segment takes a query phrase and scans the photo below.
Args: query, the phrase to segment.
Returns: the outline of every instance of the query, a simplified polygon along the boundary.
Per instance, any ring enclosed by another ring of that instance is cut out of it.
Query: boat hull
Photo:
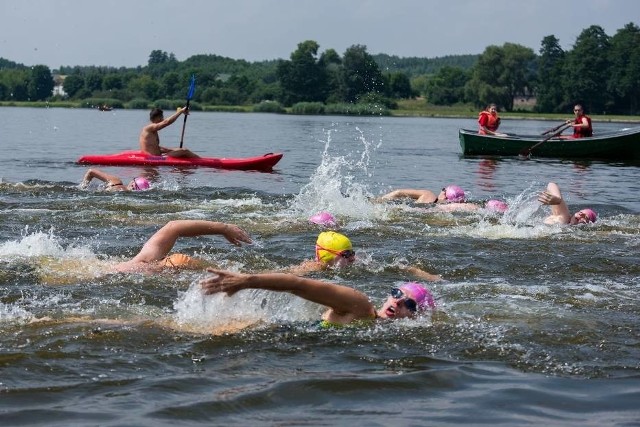
[[[640,126],[615,132],[603,133],[592,137],[582,138],[568,138],[564,139],[552,138],[540,144],[532,149],[530,155],[534,157],[574,158],[613,159],[640,159]],[[475,131],[459,129],[459,139],[463,154],[468,155],[516,156],[544,140],[546,136],[509,135],[504,137],[489,135],[482,135]]]
[[[77,163],[82,164],[120,166],[133,166],[137,165],[146,166],[167,166],[198,167],[207,167],[223,169],[244,170],[271,171],[275,165],[279,162],[283,155],[282,153],[268,153],[261,156],[242,158],[214,158],[210,157],[192,158],[179,158],[164,156],[153,156],[147,155],[139,151],[124,151],[119,153],[107,155],[89,155],[83,156],[78,159]]]

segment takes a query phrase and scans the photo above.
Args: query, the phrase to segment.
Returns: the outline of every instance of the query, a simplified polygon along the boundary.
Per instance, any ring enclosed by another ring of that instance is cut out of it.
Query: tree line
[[[599,114],[638,114],[640,94],[640,27],[630,22],[611,37],[599,26],[594,25],[582,30],[571,50],[564,51],[553,34],[543,38],[538,55],[530,48],[512,43],[488,46],[480,55],[454,55],[441,58],[400,58],[383,54],[371,55],[363,45],[352,45],[342,55],[330,48],[322,52],[318,43],[312,40],[300,42],[287,60],[251,62],[212,55],[196,55],[179,62],[173,54],[158,50],[152,51],[146,66],[134,67],[61,66],[55,73],[65,76],[63,84],[65,95],[52,95],[54,73],[45,65],[29,67],[0,58],[0,101],[73,100],[92,100],[118,107],[141,108],[179,104],[185,98],[190,75],[196,74],[197,88],[193,101],[195,109],[204,105],[232,106],[264,104],[318,112],[330,104],[373,105],[394,108],[396,100],[421,96],[429,103],[437,105],[472,104],[478,107],[494,102],[507,111],[513,111],[516,97],[536,97],[535,111],[544,113],[567,112],[574,103],[582,103],[588,112]]]

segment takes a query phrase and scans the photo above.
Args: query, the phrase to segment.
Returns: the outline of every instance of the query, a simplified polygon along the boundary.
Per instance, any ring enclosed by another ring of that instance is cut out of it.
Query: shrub
[[[125,108],[130,109],[149,109],[149,101],[145,99],[137,98],[126,103]]]
[[[320,102],[300,102],[293,105],[291,109],[291,114],[310,115],[320,115],[325,114],[325,105]]]
[[[372,104],[361,104],[339,103],[337,104],[330,104],[326,106],[325,111],[326,114],[341,115],[370,115],[375,116],[379,115],[386,116],[390,115],[390,110],[383,106]]]
[[[253,106],[253,112],[270,113],[283,113],[286,111],[279,102],[275,101],[265,100]]]
[[[97,108],[104,105],[108,106],[112,108],[124,108],[123,102],[117,99],[109,98],[85,98],[81,103],[81,107],[86,108]]]

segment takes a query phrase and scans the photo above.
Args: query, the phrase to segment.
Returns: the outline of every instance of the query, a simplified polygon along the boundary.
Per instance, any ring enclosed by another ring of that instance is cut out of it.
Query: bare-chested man
[[[165,155],[173,157],[190,158],[198,158],[199,156],[187,149],[181,148],[167,148],[160,146],[159,136],[158,132],[162,129],[174,123],[182,113],[187,115],[188,111],[187,107],[182,107],[175,114],[164,120],[162,109],[156,108],[152,109],[150,113],[150,119],[151,123],[145,126],[142,130],[139,138],[140,150],[146,154],[156,156]]]

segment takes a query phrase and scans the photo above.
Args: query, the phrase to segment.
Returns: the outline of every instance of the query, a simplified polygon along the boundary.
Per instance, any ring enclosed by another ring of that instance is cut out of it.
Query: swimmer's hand
[[[234,294],[240,290],[245,289],[248,281],[249,275],[210,268],[206,271],[213,274],[199,282],[205,294],[208,295],[223,292],[230,296]]]
[[[538,201],[543,204],[548,205],[557,205],[561,203],[562,202],[562,198],[556,195],[554,195],[548,192],[549,191],[543,191],[538,197]]]
[[[249,244],[252,243],[252,240],[246,231],[237,226],[233,224],[225,224],[222,228],[221,233],[229,242],[237,246],[241,246],[241,243],[245,243]]]

